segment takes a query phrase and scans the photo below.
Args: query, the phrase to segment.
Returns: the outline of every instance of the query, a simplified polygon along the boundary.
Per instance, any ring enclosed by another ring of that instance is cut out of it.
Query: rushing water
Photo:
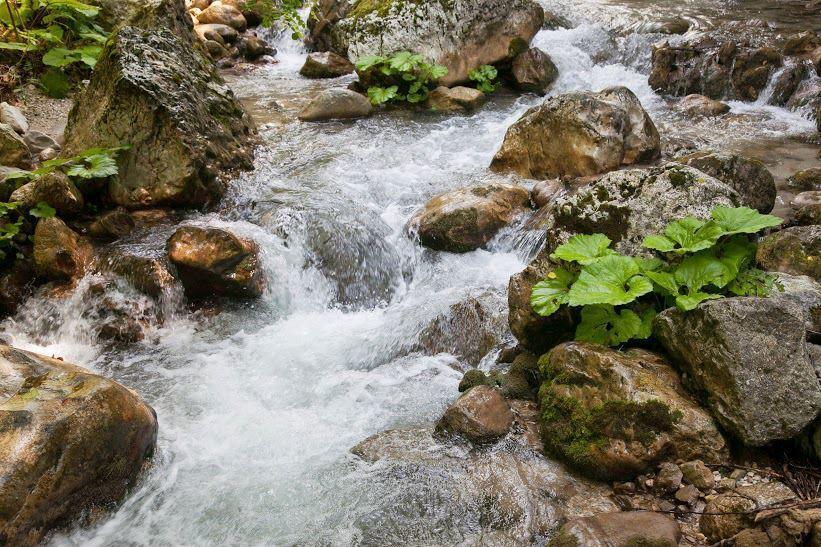
[[[359,542],[369,522],[389,523],[373,516],[398,511],[397,482],[377,481],[372,468],[350,456],[349,448],[369,435],[391,427],[430,423],[453,398],[465,364],[452,354],[424,355],[418,351],[419,332],[456,302],[490,291],[503,311],[508,278],[523,267],[537,240],[504,233],[488,249],[462,255],[424,252],[408,239],[403,228],[411,213],[434,194],[487,179],[486,167],[509,125],[540,98],[500,93],[473,117],[391,112],[352,123],[304,124],[295,120],[295,112],[322,88],[347,85],[348,79],[312,82],[297,75],[305,55],[298,45],[282,40],[278,62],[228,79],[258,122],[264,143],[257,152],[256,171],[237,178],[219,211],[190,217],[185,222],[226,227],[259,243],[270,288],[258,303],[231,305],[217,315],[183,313],[173,298],[165,303],[165,326],[154,327],[145,341],[120,351],[94,342],[95,318],[87,313],[89,279],[66,301],[40,295],[3,328],[17,346],[63,357],[114,378],[139,392],[157,411],[160,427],[158,450],[152,467],[117,512],[94,527],[51,538],[59,545],[161,544],[212,545],[222,544],[343,545]],[[765,160],[775,169],[798,168],[812,162],[818,148],[794,140],[811,133],[814,124],[800,114],[758,104],[732,103],[733,114],[719,120],[694,122],[684,118],[647,86],[649,46],[660,36],[624,31],[647,17],[646,2],[589,2],[583,10],[574,2],[558,1],[550,6],[573,20],[576,29],[540,32],[534,44],[550,52],[561,73],[551,93],[626,85],[638,95],[664,135],[732,149],[768,151]],[[428,509],[400,517],[444,543],[453,542],[439,515],[448,497],[431,498]],[[126,243],[159,253],[170,230],[166,225],[135,236]],[[725,2],[681,2],[681,10],[713,14]],[[152,306],[122,286],[114,293],[144,311]],[[399,481],[414,489],[414,475]]]

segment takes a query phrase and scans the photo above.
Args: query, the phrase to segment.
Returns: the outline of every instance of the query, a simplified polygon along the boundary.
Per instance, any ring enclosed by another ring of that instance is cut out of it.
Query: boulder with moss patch
[[[650,512],[617,512],[599,514],[594,516],[574,519],[565,524],[548,544],[548,547],[676,547],[681,537],[681,533],[678,523],[668,516]]]
[[[817,281],[821,281],[821,226],[816,225],[792,227],[776,232],[762,239],[759,244],[756,259],[761,268],[772,271],[777,271],[794,275],[808,275]]]
[[[544,19],[543,9],[532,0],[436,0],[425,2],[398,0],[335,0],[331,2],[320,2],[314,11],[317,22],[312,25],[311,40],[315,47],[325,47],[356,62],[359,58],[370,55],[388,55],[401,51],[411,51],[448,68],[448,74],[441,79],[441,83],[448,86],[468,81],[468,73],[479,66],[507,60],[524,50],[541,27]]]
[[[69,116],[66,132],[65,154],[71,156],[91,147],[131,146],[119,154],[117,160],[119,171],[108,187],[111,201],[129,208],[140,208],[152,206],[201,206],[216,201],[225,191],[225,173],[235,169],[246,169],[252,167],[253,149],[253,124],[231,91],[216,71],[213,64],[182,38],[170,31],[148,31],[133,27],[123,27],[109,40],[94,71],[91,82],[79,97]]]
[[[683,388],[677,374],[661,356],[644,350],[618,351],[594,344],[570,342],[558,346],[539,360],[544,381],[538,393],[541,416],[540,429],[547,453],[556,457],[592,477],[604,480],[630,480],[667,459],[685,459],[699,458],[714,462],[721,462],[728,456],[725,442],[711,418]]]

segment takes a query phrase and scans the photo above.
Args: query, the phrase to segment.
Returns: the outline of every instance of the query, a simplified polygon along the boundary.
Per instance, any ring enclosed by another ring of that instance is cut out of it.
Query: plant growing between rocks
[[[98,178],[104,178],[118,174],[116,159],[120,152],[129,149],[129,145],[111,148],[90,148],[75,156],[64,158],[57,158],[42,162],[38,168],[32,171],[16,171],[5,175],[5,181],[14,181],[19,186],[36,178],[57,171],[61,171],[71,178],[79,181]]]
[[[449,71],[443,66],[429,63],[420,55],[406,51],[402,51],[389,57],[374,55],[362,57],[355,64],[361,79],[374,84],[368,86],[367,94],[372,104],[376,106],[390,102],[407,102],[413,104],[425,101],[436,81],[446,75]]]
[[[491,94],[497,90],[500,84],[498,80],[498,72],[496,68],[491,65],[483,65],[469,72],[469,79],[475,83],[478,90],[486,94]]]
[[[660,310],[674,305],[682,311],[692,310],[703,301],[731,296],[768,296],[777,285],[776,277],[753,267],[756,245],[751,236],[764,229],[780,225],[781,219],[744,207],[731,208],[718,206],[713,209],[709,220],[686,217],[669,223],[662,234],[648,235],[642,245],[656,254],[653,258],[632,257],[619,254],[610,248],[611,240],[602,234],[576,235],[558,247],[550,257],[558,266],[532,288],[531,303],[535,312],[543,316],[550,316],[565,305],[581,308],[581,320],[575,331],[575,339],[613,346],[635,339],[646,339],[651,336],[653,319]]]
[[[245,5],[246,9],[258,13],[261,19],[261,26],[269,28],[278,22],[282,23],[285,27],[291,31],[291,38],[295,40],[301,39],[304,37],[306,25],[298,11],[305,6],[304,0],[246,0]]]

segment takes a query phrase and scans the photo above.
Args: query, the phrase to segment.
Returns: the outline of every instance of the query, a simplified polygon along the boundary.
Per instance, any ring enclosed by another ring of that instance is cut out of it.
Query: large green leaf
[[[364,71],[387,61],[386,57],[378,55],[370,55],[368,56],[364,56],[358,59],[356,63],[357,70]]]
[[[597,261],[602,257],[615,254],[609,247],[612,241],[603,234],[594,234],[592,235],[574,235],[564,244],[559,246],[550,256],[554,260],[563,260],[569,262],[576,262],[583,265],[587,265]]]
[[[646,338],[650,331],[647,327],[648,323],[652,321],[652,314],[645,314],[644,318],[639,316],[635,311],[626,308],[617,312],[613,306],[607,305],[589,305],[582,310],[581,320],[576,330],[575,335],[576,340],[597,343],[611,346],[620,344],[636,338]]]
[[[626,304],[633,301],[637,298],[652,291],[652,283],[648,278],[640,274],[639,266],[634,258],[618,255],[610,255],[583,267],[578,279],[571,288],[568,295],[568,304],[575,306],[579,306],[591,304],[606,304],[617,305]]]
[[[709,254],[697,254],[686,258],[678,265],[674,272],[675,279],[679,285],[683,285],[691,291],[697,291],[708,285],[712,284],[716,285],[726,274],[725,266],[713,256]]]
[[[567,297],[570,285],[575,281],[575,275],[563,268],[558,268],[553,271],[549,272],[544,280],[534,285],[531,294],[531,306],[536,313],[543,316],[549,316],[559,309],[560,306],[567,303]]]
[[[662,289],[662,292],[670,296],[675,296],[679,294],[679,285],[673,273],[663,272],[649,271],[644,274],[653,281],[656,285]]]
[[[782,219],[775,216],[762,214],[753,209],[745,207],[730,208],[721,206],[717,206],[712,210],[711,215],[716,223],[726,235],[743,233],[752,234],[756,233],[766,228],[777,226],[782,223]]]
[[[81,55],[77,52],[64,48],[51,48],[42,56],[42,63],[48,66],[61,68],[69,65],[79,60]]]
[[[668,224],[663,235],[651,235],[646,237],[643,243],[645,247],[663,252],[672,252],[678,254],[693,252],[709,248],[715,243],[722,234],[722,229],[714,222],[705,222],[694,217],[686,217]]]
[[[111,155],[105,154],[88,155],[84,159],[84,163],[80,163],[70,166],[66,171],[66,175],[83,178],[103,178],[117,174],[118,171],[115,159]]]
[[[50,68],[40,76],[40,83],[47,94],[52,97],[57,98],[63,98],[67,95],[70,88],[68,77],[61,70],[54,68]]]
[[[682,311],[689,311],[696,308],[700,303],[707,300],[724,298],[723,296],[718,294],[699,292],[701,291],[694,291],[687,295],[678,295],[675,300],[677,308]]]
[[[35,207],[30,209],[29,212],[31,215],[37,218],[53,218],[56,214],[56,210],[52,207],[46,202],[40,200]]]

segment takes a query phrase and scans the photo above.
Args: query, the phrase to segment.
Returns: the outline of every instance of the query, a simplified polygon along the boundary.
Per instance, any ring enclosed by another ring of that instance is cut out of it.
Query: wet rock
[[[256,36],[243,36],[237,43],[237,47],[239,54],[249,61],[254,61],[266,55],[276,55],[276,50],[272,48],[262,39]]]
[[[631,255],[639,255],[647,250],[640,245],[647,234],[660,233],[670,221],[689,215],[701,218],[709,218],[710,211],[715,205],[738,206],[738,194],[725,184],[694,169],[677,164],[669,164],[663,167],[641,170],[616,171],[603,176],[591,185],[570,196],[559,198],[545,217],[544,224],[547,240],[542,250],[524,271],[511,277],[508,288],[509,302],[509,322],[512,333],[523,346],[537,353],[546,351],[558,343],[573,338],[576,321],[572,310],[564,307],[548,318],[541,317],[532,310],[530,303],[531,288],[557,266],[548,258],[554,249],[575,234],[603,233],[611,239],[619,252]]]
[[[186,226],[176,230],[167,243],[168,258],[178,271],[187,295],[192,298],[205,298],[219,296],[242,298],[252,298],[260,296],[265,288],[265,279],[258,255],[259,251],[257,246],[253,241],[241,239],[229,232],[221,229]]]
[[[29,167],[31,160],[31,155],[27,146],[23,138],[19,136],[11,126],[0,122],[0,164],[9,167],[16,167],[25,168]]]
[[[795,495],[792,491],[781,483],[770,482],[739,487],[733,492],[718,495],[708,502],[704,513],[724,513],[722,514],[706,514],[702,515],[699,522],[700,530],[712,544],[731,537],[745,529],[753,526],[756,512],[769,506],[794,499]]]
[[[365,117],[372,113],[373,108],[368,98],[354,91],[347,89],[330,89],[321,93],[316,97],[298,114],[298,118],[303,121],[321,121],[337,119],[349,119]]]
[[[727,457],[727,448],[711,417],[685,391],[677,374],[660,355],[641,350],[622,352],[593,344],[571,342],[559,345],[540,359],[544,381],[539,392],[539,405],[542,413],[540,428],[546,452],[592,477],[607,481],[632,479],[667,459],[690,459],[697,456],[716,463]]]
[[[649,512],[617,512],[613,513],[605,513],[590,517],[574,519],[565,524],[548,544],[548,547],[570,547],[574,546],[597,547],[628,547],[635,546],[676,547],[681,537],[681,532],[675,520],[665,515]]]
[[[40,158],[43,152],[50,149],[59,151],[63,148],[57,143],[55,139],[48,135],[39,131],[31,130],[22,136],[32,156],[35,157]]]
[[[437,111],[443,112],[475,111],[485,103],[486,95],[477,89],[460,86],[449,88],[443,86],[439,86],[430,92],[425,104],[426,108]]]
[[[314,43],[326,42],[331,50],[353,61],[367,55],[389,55],[399,51],[412,51],[447,68],[449,73],[441,79],[441,84],[447,86],[468,81],[468,72],[482,65],[498,63],[523,50],[541,27],[544,19],[543,8],[529,0],[504,1],[500,0],[452,1],[439,0],[421,3],[407,2],[383,4],[359,1],[345,7],[337,7],[332,4],[344,4],[345,0],[335,2],[322,2],[316,11],[325,14],[312,30],[312,35],[326,35],[324,39],[314,39]]]
[[[711,470],[700,460],[694,460],[681,464],[680,468],[685,481],[702,491],[710,491],[715,485],[715,479]]]
[[[664,311],[655,319],[654,334],[667,352],[685,373],[692,388],[702,395],[713,414],[721,425],[747,445],[761,446],[780,439],[789,439],[796,435],[817,416],[821,408],[821,388],[816,377],[805,340],[805,311],[795,302],[785,298],[736,297],[706,302],[690,312],[684,313],[672,308]]]
[[[35,284],[36,274],[34,265],[30,259],[17,259],[0,277],[0,316],[8,316],[14,314],[25,299],[33,290]]]
[[[483,385],[479,385],[469,390],[447,409],[435,427],[437,431],[460,435],[475,443],[491,442],[505,435],[513,424],[513,415],[507,402],[496,389]]]
[[[756,259],[760,267],[765,270],[776,271],[794,275],[808,275],[817,281],[821,281],[821,237],[821,226],[797,226],[776,232],[764,238],[759,242]]]
[[[761,161],[756,159],[734,154],[727,154],[711,151],[701,151],[676,159],[677,162],[693,167],[723,182],[738,192],[741,199],[741,204],[756,209],[762,213],[769,213],[775,204],[776,190],[774,178]]]
[[[89,261],[90,252],[86,243],[59,218],[44,218],[38,221],[33,238],[33,255],[36,268],[39,274],[50,280],[63,281],[81,276],[86,265]]]
[[[683,98],[678,105],[680,109],[691,116],[714,117],[724,114],[730,111],[730,106],[725,103],[711,99],[703,95],[695,94],[690,94]]]
[[[223,46],[237,41],[239,37],[239,33],[233,28],[225,24],[213,23],[209,24],[199,24],[194,27],[194,30],[200,39],[204,41],[209,40],[215,41]]]
[[[727,98],[754,101],[766,86],[773,71],[782,65],[782,56],[777,50],[767,47],[753,48],[729,42],[718,42],[707,36],[696,41],[673,45],[666,43],[654,47],[652,54],[652,65],[649,83],[655,90],[679,96],[699,93],[713,99]]]
[[[531,200],[536,207],[540,209],[559,198],[566,190],[564,184],[558,179],[546,180],[537,182],[533,187],[531,191]]]
[[[419,334],[419,343],[422,350],[429,354],[447,352],[459,357],[471,366],[477,366],[480,362],[502,339],[507,329],[506,304],[502,295],[495,291],[487,291],[452,305],[446,313],[438,316]]]
[[[305,40],[306,44],[314,51],[327,51],[334,49],[334,39],[332,35],[337,23],[346,17],[354,3],[341,0],[318,0],[313,3],[307,22],[308,34]]]
[[[119,207],[111,211],[108,211],[99,215],[88,227],[87,232],[89,236],[99,239],[112,241],[126,236],[132,232],[136,225],[134,219],[125,208]]]
[[[511,75],[514,85],[520,90],[544,95],[552,84],[558,77],[559,73],[557,68],[548,54],[539,48],[531,48],[516,57],[513,61],[511,67]]]
[[[103,271],[111,272],[123,278],[140,293],[158,300],[167,295],[174,295],[178,290],[178,280],[171,272],[166,258],[138,254],[126,246],[112,248],[102,260],[101,267]]]
[[[821,167],[813,167],[795,173],[787,179],[787,186],[792,189],[802,192],[807,191],[816,191],[821,190]]]
[[[691,22],[683,18],[677,18],[663,22],[657,26],[654,30],[659,33],[663,34],[678,35],[686,34],[689,30],[691,26]]]
[[[28,122],[20,109],[6,102],[0,102],[0,123],[10,126],[17,134],[22,135],[26,133],[29,129],[29,125]]]
[[[135,481],[146,460],[153,453],[157,434],[157,423],[154,411],[133,392],[118,384],[74,365],[7,346],[0,346],[0,425],[0,508],[0,542],[11,545],[36,544],[51,529],[93,512],[109,508],[120,501]]]
[[[516,216],[529,207],[529,193],[521,186],[506,184],[491,184],[482,186],[463,188],[434,197],[408,221],[408,229],[419,236],[421,244],[434,250],[454,252],[469,252],[481,247],[488,243],[498,231],[514,220]]]
[[[458,390],[460,393],[465,392],[477,386],[483,385],[488,386],[492,386],[493,383],[483,371],[474,368],[467,371],[464,375],[458,386]]]
[[[553,12],[545,10],[544,15],[544,22],[541,29],[548,30],[553,30],[573,28],[572,23],[566,18]]]
[[[633,93],[625,87],[607,88],[599,93],[584,92],[566,94],[549,98],[543,105],[531,108],[508,129],[503,144],[492,160],[491,169],[498,172],[513,172],[525,177],[541,179],[569,176],[585,176],[614,170],[620,166],[650,160],[658,156],[660,151],[660,139],[654,124]]]
[[[223,3],[219,0],[213,2],[198,15],[197,19],[200,24],[220,24],[228,26],[235,29],[239,32],[245,31],[247,27],[247,22],[241,12],[235,7],[231,5]]]
[[[300,74],[305,77],[314,79],[325,78],[334,78],[353,73],[355,69],[354,65],[344,57],[332,52],[316,52],[308,55],[304,64],[300,70]]]
[[[768,101],[768,104],[779,106],[786,105],[807,75],[808,71],[807,67],[802,63],[787,65],[774,79],[772,93]]]
[[[122,26],[132,26],[148,30],[169,30],[189,42],[193,42],[195,38],[192,28],[192,20],[186,9],[185,0],[95,0],[94,5],[101,7],[97,21],[107,30]]]
[[[813,51],[821,45],[821,39],[814,31],[805,31],[789,36],[784,44],[783,49],[784,55],[800,55],[809,53]]]
[[[94,71],[91,82],[79,97],[69,116],[66,132],[66,155],[72,155],[92,146],[114,147],[129,144],[131,148],[118,155],[119,172],[109,185],[109,195],[113,202],[130,209],[152,206],[201,206],[212,202],[223,194],[225,186],[217,174],[252,166],[253,124],[209,60],[171,31],[145,31],[126,26],[110,39]]]
[[[819,119],[817,114],[821,106],[821,79],[817,78],[810,78],[803,81],[798,87],[786,103],[786,107],[791,110],[795,110],[802,109],[811,113],[815,111],[817,124]]]
[[[816,225],[821,224],[821,191],[807,191],[800,193],[794,197],[790,204],[794,214],[795,223],[799,225]]]
[[[480,544],[503,545],[543,544],[563,521],[570,518],[618,510],[607,497],[608,488],[573,477],[559,464],[551,461],[530,449],[524,435],[514,440],[505,440],[490,447],[480,446],[460,449],[437,440],[427,428],[385,431],[362,442],[351,450],[366,462],[380,461],[368,475],[373,478],[368,489],[368,496],[376,509],[354,524],[367,544],[426,544],[442,545],[468,542]]]
[[[659,468],[655,481],[654,486],[664,491],[671,492],[678,490],[681,485],[683,476],[682,471],[676,463],[668,462],[664,462]]]
[[[68,216],[80,213],[83,209],[85,203],[81,193],[67,175],[60,171],[53,171],[39,177],[15,190],[10,196],[10,200],[22,203],[22,208],[27,209],[34,207],[40,202],[44,202],[52,206],[61,216]]]
[[[542,377],[539,365],[539,360],[535,355],[529,352],[523,352],[514,359],[508,371],[502,379],[501,385],[501,389],[504,396],[510,399],[531,400],[536,400],[536,393],[542,382]]]

